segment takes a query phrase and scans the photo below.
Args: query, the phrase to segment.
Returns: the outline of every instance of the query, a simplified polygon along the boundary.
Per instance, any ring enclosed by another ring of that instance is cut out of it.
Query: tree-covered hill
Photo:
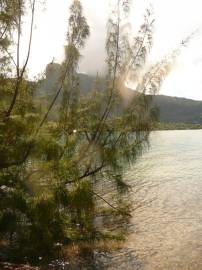
[[[155,104],[159,107],[160,113],[160,120],[163,122],[168,122],[177,123],[181,122],[185,123],[200,124],[202,123],[202,101],[198,101],[189,99],[174,97],[160,95],[156,95],[153,100]]]
[[[166,123],[177,123],[198,124],[202,124],[202,101],[198,101],[189,99],[167,96],[161,95],[157,95],[153,97],[153,102],[159,109],[159,121]],[[42,83],[40,87],[40,94],[43,95],[48,96],[52,93],[53,94],[57,87],[57,82],[59,78],[60,74],[61,66],[58,64],[52,63],[47,65],[46,72],[46,79]],[[91,90],[94,81],[96,77],[85,74],[79,74],[82,92],[84,95]],[[135,92],[130,89],[126,89],[124,95],[127,101],[133,96]]]

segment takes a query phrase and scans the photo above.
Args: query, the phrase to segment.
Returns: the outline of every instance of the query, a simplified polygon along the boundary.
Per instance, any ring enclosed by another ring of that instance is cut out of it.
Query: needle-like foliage
[[[162,80],[170,68],[170,61],[164,59],[143,73],[144,67],[147,56],[152,45],[152,36],[153,20],[151,12],[147,10],[144,20],[136,37],[132,39],[126,19],[130,11],[130,1],[118,0],[117,5],[108,22],[106,46],[106,56],[107,72],[105,78],[97,77],[92,87],[86,95],[81,94],[81,90],[78,72],[81,50],[90,34],[90,30],[79,0],[74,0],[70,8],[65,56],[57,85],[48,100],[49,104],[35,95],[36,82],[32,83],[27,80],[25,73],[31,50],[33,24],[35,9],[35,1],[28,1],[31,9],[31,19],[29,43],[27,57],[22,67],[20,63],[20,50],[22,30],[22,19],[28,3],[21,0],[15,1],[1,0],[0,5],[0,62],[1,68],[0,81],[0,197],[0,225],[1,239],[4,244],[1,253],[2,259],[36,263],[45,262],[60,255],[65,246],[86,241],[92,242],[100,239],[119,237],[115,234],[109,234],[104,224],[98,224],[98,216],[110,209],[112,218],[129,217],[130,213],[126,204],[121,199],[129,187],[123,176],[126,168],[133,163],[140,154],[148,142],[149,135],[155,121],[155,110],[151,107],[150,98],[145,95],[151,91],[156,92],[159,88]],[[126,82],[131,80],[136,81],[136,89],[129,97]],[[16,55],[11,53],[11,44],[16,46]],[[17,40],[13,39],[16,33]]]

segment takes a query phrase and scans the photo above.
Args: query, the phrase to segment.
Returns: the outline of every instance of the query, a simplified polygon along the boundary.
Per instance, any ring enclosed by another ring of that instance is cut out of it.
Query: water
[[[134,230],[128,237],[125,247],[134,252],[138,259],[137,269],[146,270],[202,270],[202,130],[189,131],[160,131],[154,132],[151,136],[151,147],[126,174],[126,176],[134,187],[134,195],[133,193],[134,205],[138,201],[142,201],[142,207],[138,208],[133,214],[132,222]],[[134,265],[126,264],[122,263],[118,269],[136,269]]]

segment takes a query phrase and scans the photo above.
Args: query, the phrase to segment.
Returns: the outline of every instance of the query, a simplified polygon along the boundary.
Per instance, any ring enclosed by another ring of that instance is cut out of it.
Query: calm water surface
[[[125,244],[125,246],[136,253],[140,262],[138,269],[145,270],[202,270],[202,130],[188,131],[160,131],[154,132],[151,136],[151,147],[126,174],[126,176],[134,187],[134,201],[142,200],[144,205],[133,213],[132,223],[134,228],[134,232],[130,234]],[[129,266],[122,266],[118,269],[136,269]],[[137,192],[136,191],[139,186],[143,186],[141,190]],[[136,188],[134,183],[139,183]]]

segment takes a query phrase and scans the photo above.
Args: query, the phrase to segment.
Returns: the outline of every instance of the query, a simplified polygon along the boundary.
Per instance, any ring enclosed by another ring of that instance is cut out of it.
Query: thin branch
[[[78,163],[85,158],[86,155],[93,144],[94,142],[98,141],[98,140],[100,136],[102,127],[105,121],[108,116],[110,110],[113,94],[115,86],[116,77],[118,64],[119,43],[120,35],[120,0],[118,0],[118,10],[117,29],[117,33],[116,48],[116,52],[114,68],[113,79],[112,86],[110,89],[110,97],[109,97],[107,105],[103,114],[99,122],[95,132],[92,137],[86,149],[80,157],[78,161]]]
[[[147,30],[148,32],[148,27],[146,26],[145,28],[144,34],[141,41],[139,48],[136,54],[133,58],[131,62],[128,67],[127,71],[126,72],[126,77],[127,75],[135,62],[137,59],[143,47],[146,36]],[[146,21],[146,25],[147,25],[148,25],[148,18]]]
[[[106,204],[119,213],[123,215],[125,215],[131,217],[132,217],[130,214],[117,208],[107,201],[107,200],[97,193],[93,191],[93,193],[92,191],[93,195],[97,196],[99,199],[103,200]]]
[[[35,12],[35,8],[36,0],[33,0],[32,7],[32,15],[30,29],[30,33],[29,42],[27,55],[26,60],[21,73],[21,77],[23,77],[24,73],[28,63],[30,57],[31,47],[33,34],[34,18]]]
[[[153,78],[155,78],[156,75],[161,68],[161,65],[159,65],[149,77],[142,90],[142,93],[145,94],[146,89],[147,91],[147,86],[151,83]]]
[[[21,4],[21,0],[18,1],[19,9],[19,14],[18,29],[18,35],[17,50],[17,76],[18,80],[20,76],[20,67],[19,69],[20,63],[20,48],[21,32],[21,25],[22,15]],[[16,92],[18,91],[18,87],[16,87],[14,98],[13,99],[15,103],[15,99],[17,96]],[[12,104],[11,102],[11,106],[10,110],[12,110]]]
[[[93,170],[91,171],[90,172],[88,168],[87,170],[83,175],[79,177],[80,180],[86,177],[87,177],[91,176],[100,171],[105,167],[104,162],[104,160],[101,165]]]
[[[47,119],[49,114],[53,107],[63,87],[68,71],[69,67],[69,63],[70,61],[68,58],[68,60],[64,74],[60,85],[48,109],[40,123],[35,133],[35,137],[38,134],[41,128]]]
[[[3,47],[5,48],[3,48],[8,55],[12,61],[16,68],[17,70],[17,64],[14,59],[12,55],[7,49],[8,48]]]
[[[9,118],[15,105],[17,97],[19,93],[20,87],[21,81],[22,83],[23,76],[27,66],[30,55],[31,49],[32,40],[33,32],[34,19],[35,11],[35,6],[36,0],[33,1],[32,8],[32,16],[31,20],[30,33],[28,49],[26,60],[21,72],[20,71],[20,49],[21,31],[21,25],[22,15],[21,4],[21,0],[19,0],[19,13],[18,32],[17,53],[17,62],[16,66],[17,74],[17,78],[15,90],[10,106],[6,113],[6,118]]]
[[[114,67],[113,80],[109,98],[108,103],[104,112],[100,120],[99,124],[95,133],[94,137],[95,139],[98,133],[98,139],[97,137],[98,140],[100,135],[99,132],[103,125],[109,114],[112,100],[114,90],[115,86],[116,77],[118,64],[119,49],[120,35],[120,0],[118,2],[118,11],[117,28],[117,32],[116,49],[115,63]]]
[[[0,41],[2,39],[8,28],[8,25],[7,25],[2,33],[1,32]]]
[[[90,139],[88,132],[85,130],[84,132],[86,137],[89,143],[91,141],[91,137]]]

